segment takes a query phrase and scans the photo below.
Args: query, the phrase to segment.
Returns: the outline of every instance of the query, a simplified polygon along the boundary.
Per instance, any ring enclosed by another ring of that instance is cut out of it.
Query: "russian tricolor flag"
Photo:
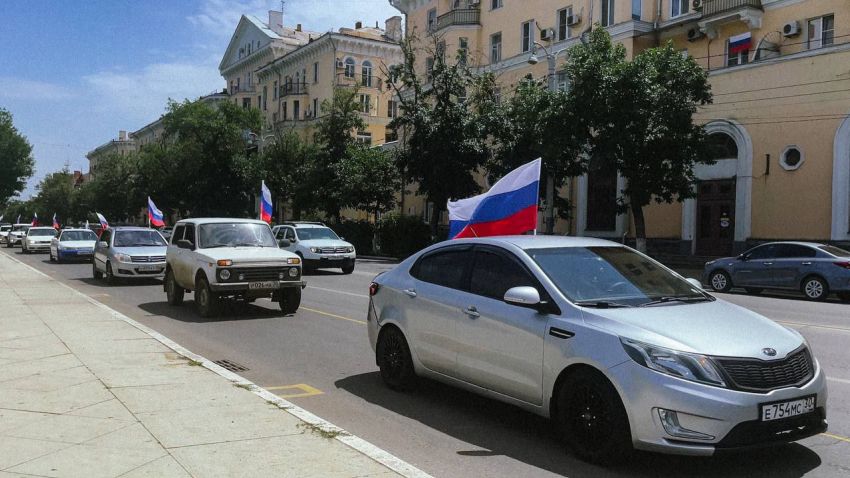
[[[96,212],[96,216],[97,216],[102,227],[102,230],[107,230],[109,227],[108,223],[104,216],[99,213]]]
[[[729,53],[734,54],[743,51],[749,50],[751,47],[751,32],[747,32],[742,34],[734,36],[729,39]]]
[[[33,219],[32,221],[32,225],[33,227],[37,227],[38,225],[38,218],[37,213],[34,213]]]
[[[449,237],[453,239],[463,238],[521,234],[536,229],[537,220],[539,185],[541,166],[541,158],[519,167],[501,179],[487,192],[478,196],[448,203],[450,226]]]
[[[164,227],[165,225],[162,211],[157,208],[149,196],[148,198],[149,212],[149,216],[150,224],[156,227]]]
[[[261,220],[271,224],[272,218],[272,197],[269,189],[268,189],[265,184],[263,180],[262,183],[261,212]]]
[[[54,213],[53,220],[52,219],[53,224],[53,228],[57,230],[61,228],[60,227],[56,217],[56,213]]]

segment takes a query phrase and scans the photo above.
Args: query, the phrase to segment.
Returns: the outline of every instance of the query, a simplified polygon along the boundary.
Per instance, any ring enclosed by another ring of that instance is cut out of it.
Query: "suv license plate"
[[[279,282],[273,281],[268,281],[264,282],[253,282],[249,283],[249,289],[251,290],[274,289],[278,289],[280,285]]]
[[[138,271],[143,272],[151,272],[155,271],[157,272],[161,271],[162,268],[159,266],[140,266],[139,268],[138,266]]]
[[[815,411],[816,400],[816,396],[810,396],[799,399],[768,404],[761,405],[760,416],[761,421],[770,421],[792,417]]]

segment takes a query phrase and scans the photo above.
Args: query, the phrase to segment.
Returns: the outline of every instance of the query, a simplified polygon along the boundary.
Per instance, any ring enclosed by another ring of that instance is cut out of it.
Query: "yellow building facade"
[[[597,22],[609,32],[614,41],[624,45],[630,58],[648,48],[670,42],[708,71],[715,104],[700,109],[694,120],[704,124],[719,148],[714,166],[698,166],[697,198],[680,203],[648,206],[645,212],[650,251],[695,255],[727,255],[768,239],[795,239],[850,244],[850,14],[850,2],[843,0],[416,0],[390,0],[406,17],[406,33],[416,35],[424,52],[443,41],[448,52],[464,50],[470,64],[478,71],[495,72],[504,99],[525,74],[544,79],[548,73],[542,50],[535,50],[541,61],[535,65],[528,64],[536,42],[554,54],[579,43],[581,34]],[[558,221],[555,232],[619,239],[634,237],[629,214],[617,215],[614,206],[623,178],[588,175],[576,179],[559,194],[572,197],[571,221]],[[429,61],[427,53],[418,58],[420,72],[427,72]],[[568,78],[556,73],[555,84],[568,89]],[[743,41],[748,47],[739,52],[733,47]],[[559,70],[565,59],[563,53],[557,60]]]
[[[101,145],[85,155],[89,162],[89,169],[88,180],[96,180],[100,164],[112,154],[117,154],[123,156],[136,151],[135,141],[127,135],[127,131],[120,130],[117,138]]]

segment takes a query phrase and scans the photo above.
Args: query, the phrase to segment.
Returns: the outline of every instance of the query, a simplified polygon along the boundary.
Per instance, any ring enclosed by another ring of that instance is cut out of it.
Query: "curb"
[[[5,256],[23,266],[69,289],[90,303],[108,312],[113,316],[140,330],[181,355],[191,360],[202,363],[204,367],[235,384],[245,386],[249,391],[289,413],[304,422],[322,431],[336,435],[334,439],[363,454],[406,478],[433,478],[432,476],[359,437],[278,396],[235,373],[227,370],[202,356],[194,353],[161,334],[58,280],[4,252]]]

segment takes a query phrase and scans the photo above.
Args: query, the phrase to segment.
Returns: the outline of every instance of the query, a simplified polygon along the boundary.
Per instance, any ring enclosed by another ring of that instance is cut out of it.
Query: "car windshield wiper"
[[[601,309],[614,308],[624,308],[633,307],[632,305],[609,301],[600,300],[598,301],[585,301],[575,302],[574,304],[581,307],[597,308]]]
[[[685,296],[681,297],[671,296],[666,296],[640,304],[639,307],[643,307],[666,303],[675,302],[680,302],[684,303],[710,301],[714,300],[706,296]]]

